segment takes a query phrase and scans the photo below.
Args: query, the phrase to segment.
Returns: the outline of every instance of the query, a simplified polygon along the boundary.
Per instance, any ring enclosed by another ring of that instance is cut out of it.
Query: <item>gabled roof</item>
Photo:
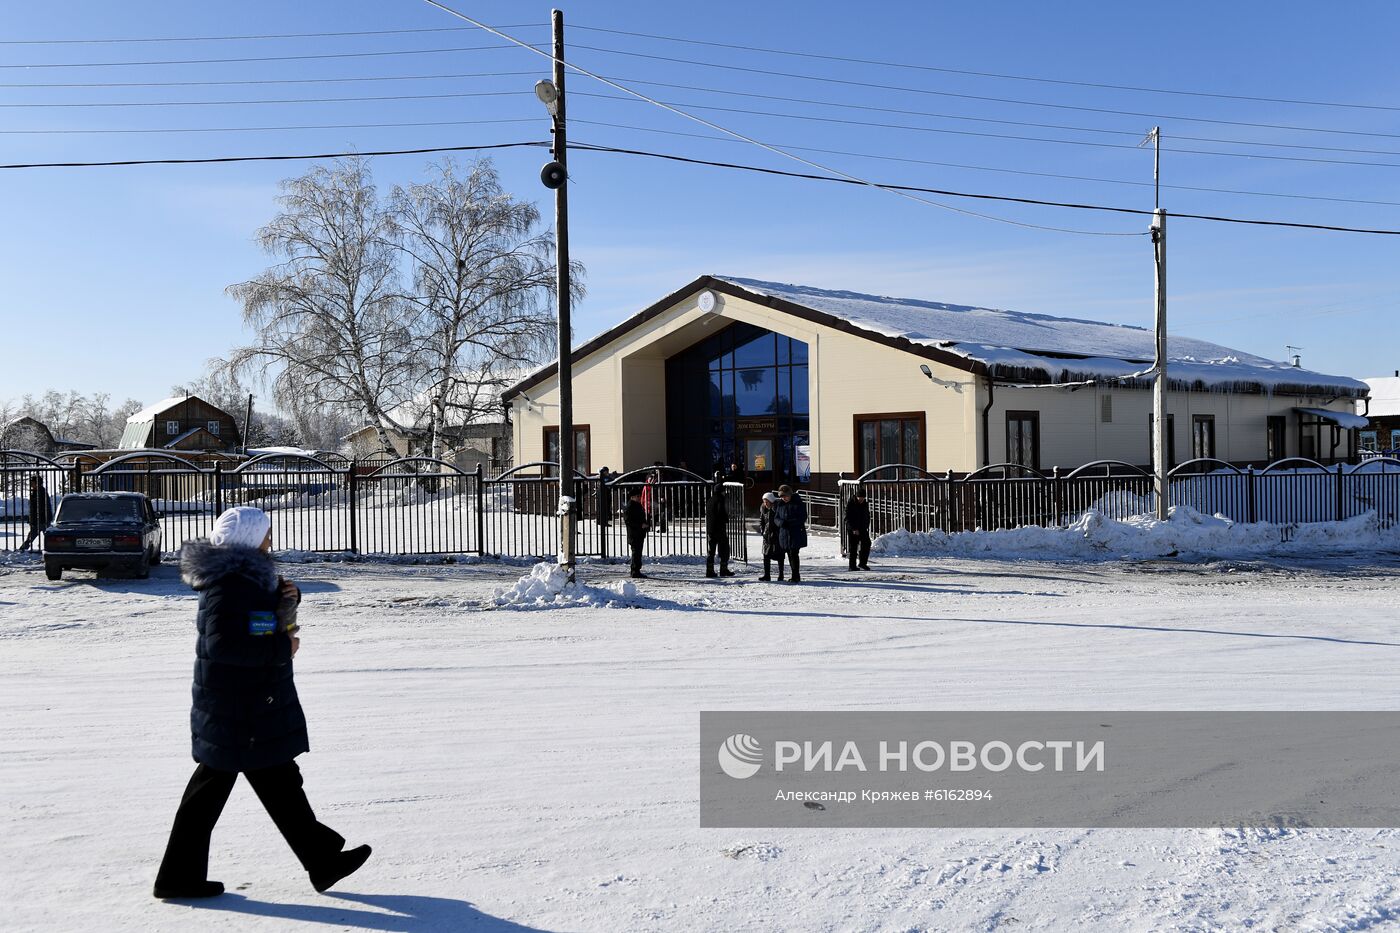
[[[1368,377],[1364,379],[1370,389],[1370,401],[1367,413],[1373,417],[1395,416],[1400,414],[1400,377]]]
[[[586,357],[638,325],[666,311],[687,295],[704,288],[739,297],[958,368],[1006,381],[1049,384],[1106,380],[1121,385],[1145,384],[1154,353],[1154,334],[1147,328],[906,298],[895,298],[734,277],[703,276],[578,348],[573,359]],[[1364,396],[1368,387],[1358,380],[1310,371],[1198,339],[1172,335],[1168,342],[1169,376],[1173,389],[1218,389],[1312,395]],[[507,400],[556,373],[558,364],[550,363],[505,392]]]
[[[127,419],[128,424],[143,422],[149,422],[172,407],[194,397],[190,396],[179,396],[165,399],[148,406],[131,415]]]

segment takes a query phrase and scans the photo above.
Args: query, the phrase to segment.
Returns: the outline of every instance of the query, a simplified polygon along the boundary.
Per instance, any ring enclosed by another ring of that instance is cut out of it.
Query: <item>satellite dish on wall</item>
[[[717,306],[717,297],[713,291],[707,289],[699,293],[697,297],[697,302],[700,312],[708,314],[714,312]]]

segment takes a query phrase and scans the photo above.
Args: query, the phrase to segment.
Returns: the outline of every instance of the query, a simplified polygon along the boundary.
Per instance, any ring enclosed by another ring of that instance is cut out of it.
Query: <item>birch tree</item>
[[[253,279],[228,287],[228,293],[243,305],[244,322],[257,335],[253,344],[236,350],[229,362],[243,371],[270,372],[273,398],[283,410],[301,413],[349,409],[362,413],[377,430],[384,449],[391,449],[387,431],[407,431],[390,413],[413,395],[415,336],[410,318],[413,310],[402,295],[395,219],[378,198],[367,160],[352,158],[314,168],[301,177],[282,182],[281,211],[257,236],[263,250],[281,261]]]
[[[423,419],[426,447],[432,457],[443,455],[445,426],[470,423],[498,404],[499,392],[514,373],[549,356],[555,349],[555,246],[552,233],[541,229],[539,208],[504,191],[492,161],[483,159],[464,167],[449,158],[431,166],[429,181],[393,190],[390,201],[411,290],[404,297],[413,308],[414,354],[421,389],[414,406]],[[583,268],[575,263],[572,282],[582,282]],[[575,301],[583,294],[580,287],[574,289]]]

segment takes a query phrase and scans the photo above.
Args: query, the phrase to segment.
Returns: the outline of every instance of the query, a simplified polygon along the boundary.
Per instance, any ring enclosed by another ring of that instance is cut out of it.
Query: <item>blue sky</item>
[[[571,59],[615,79],[681,84],[697,90],[636,86],[765,142],[887,157],[801,153],[872,181],[1150,209],[1151,157],[1131,136],[1162,123],[1168,147],[1396,164],[1396,168],[1164,152],[1164,184],[1400,203],[1400,109],[1315,106],[1079,86],[807,58],[598,32],[612,28],[720,43],[1041,78],[1396,108],[1400,80],[1392,62],[1400,8],[1381,1],[1334,6],[1272,3],[1077,4],[584,2],[565,6]],[[579,151],[571,158],[571,250],[588,268],[588,295],[575,316],[582,339],[704,272],[1149,325],[1153,302],[1148,240],[1055,233],[967,217],[874,190]],[[0,162],[243,155],[479,144],[545,138],[548,121],[529,90],[547,64],[522,49],[416,52],[496,43],[467,30],[344,37],[106,44],[0,44],[0,62],[0,71]],[[0,172],[5,218],[0,237],[0,399],[56,387],[154,401],[246,336],[226,288],[266,266],[252,235],[274,212],[278,180],[306,169],[306,162]],[[1170,224],[1169,284],[1171,329],[1282,360],[1292,343],[1310,368],[1365,377],[1400,369],[1395,312],[1400,290],[1397,238],[1222,225],[1179,219]],[[363,30],[450,29],[465,25],[418,0],[119,4],[83,1],[10,6],[5,40],[221,36]],[[713,132],[646,104],[586,96],[617,93],[576,76],[569,81],[572,140],[809,171],[749,145],[669,134]],[[1400,229],[1396,206],[1165,189],[1169,210]],[[949,203],[1029,223],[1111,232],[1144,230],[1146,218],[947,199]],[[496,25],[532,42],[547,38],[548,4],[461,1],[458,9]],[[495,156],[508,190],[549,205],[536,177],[544,153],[514,149]],[[206,86],[38,88],[33,85],[382,78],[522,71],[508,76]],[[402,52],[416,53],[279,61],[86,67],[90,63]],[[420,177],[426,156],[375,159],[382,189]],[[447,121],[456,126],[237,131],[230,128]],[[317,97],[317,103],[94,107],[61,104],[243,101]],[[504,92],[518,95],[331,103],[323,98]],[[1391,152],[1396,155],[1183,141],[1183,136]],[[55,131],[217,128],[199,133],[59,133]],[[1348,134],[1203,123],[1202,119],[1301,126]],[[767,111],[818,120],[698,109],[703,106]],[[1115,184],[1011,173],[1085,176],[1140,184]],[[1005,136],[1056,138],[1125,148],[1039,142]],[[831,120],[923,126],[907,131]]]

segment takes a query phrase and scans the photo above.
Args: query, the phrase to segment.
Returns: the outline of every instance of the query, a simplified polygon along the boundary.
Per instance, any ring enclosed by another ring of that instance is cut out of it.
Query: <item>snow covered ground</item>
[[[1393,709],[1400,703],[1397,556],[1380,553],[1281,554],[1192,563],[1160,560],[1073,562],[883,555],[872,574],[848,575],[826,539],[817,539],[800,588],[758,583],[753,568],[722,582],[701,580],[694,560],[660,565],[632,591],[619,564],[584,566],[589,598],[539,612],[554,595],[547,573],[522,584],[520,564],[425,565],[311,562],[286,567],[306,591],[297,679],[310,722],[313,751],[300,759],[317,813],[352,841],[375,845],[372,861],[332,895],[316,896],[245,783],[237,787],[214,838],[211,872],[231,893],[198,906],[153,901],[149,886],[189,768],[187,721],[194,598],[166,564],[148,581],[98,579],[85,572],[51,585],[33,561],[9,557],[0,570],[0,925],[13,930],[1038,930],[1370,930],[1400,926],[1400,832],[1207,830],[701,830],[697,824],[699,709]]]

